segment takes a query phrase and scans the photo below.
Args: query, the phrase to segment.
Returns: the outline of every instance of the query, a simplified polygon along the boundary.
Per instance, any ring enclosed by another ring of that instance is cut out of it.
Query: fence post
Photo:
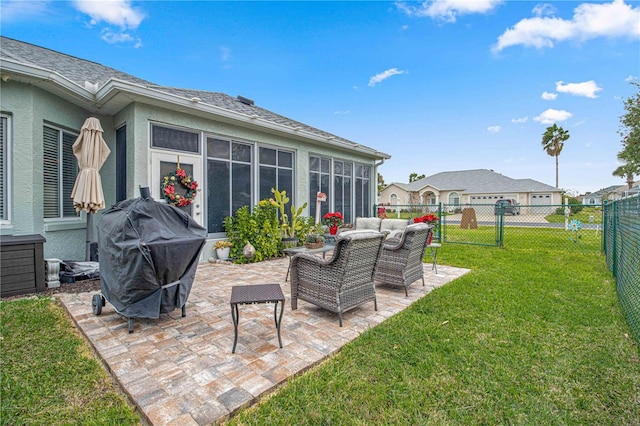
[[[442,228],[442,221],[443,217],[442,213],[443,209],[442,206],[443,206],[442,202],[438,202],[438,218],[441,219],[437,221],[438,242],[442,242],[443,241]]]
[[[501,203],[497,205],[498,210],[496,215],[495,206],[494,208],[495,222],[496,230],[496,246],[502,248],[505,246],[503,241],[504,235],[504,205]]]
[[[612,205],[612,228],[613,228],[611,233],[612,237],[612,257],[613,255],[612,264],[612,273],[615,278],[617,275],[618,254],[617,251],[617,224],[618,220],[617,208],[619,203],[615,202]]]

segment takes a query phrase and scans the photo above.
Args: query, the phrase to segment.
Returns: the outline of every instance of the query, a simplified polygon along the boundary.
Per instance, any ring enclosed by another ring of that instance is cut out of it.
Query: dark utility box
[[[45,280],[45,266],[43,254],[43,244],[46,240],[43,236],[35,234],[33,235],[11,236],[0,236],[0,297],[4,297],[43,291],[46,289]]]

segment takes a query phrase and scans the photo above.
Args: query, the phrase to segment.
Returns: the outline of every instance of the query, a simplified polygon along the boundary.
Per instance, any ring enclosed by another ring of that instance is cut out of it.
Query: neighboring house
[[[620,187],[619,185],[615,185],[604,188],[592,193],[588,193],[584,195],[582,201],[583,205],[601,205],[605,200],[609,201],[617,197],[614,195]],[[627,185],[624,187],[628,189]]]
[[[385,187],[381,192],[378,198],[379,202],[392,205],[413,205],[417,204],[436,205],[440,203],[446,204],[449,210],[456,210],[455,206],[480,205],[493,205],[499,199],[514,199],[523,206],[531,206],[536,212],[551,211],[556,208],[550,205],[558,205],[562,203],[562,190],[546,184],[530,179],[513,179],[490,170],[484,169],[478,169],[437,173],[408,184],[394,182]],[[529,212],[523,209],[523,213]]]
[[[161,178],[176,169],[177,162],[198,182],[201,189],[189,210],[190,214],[210,232],[204,254],[205,259],[210,256],[212,240],[224,237],[223,219],[244,205],[254,206],[260,199],[271,197],[272,186],[286,191],[296,206],[308,203],[305,214],[315,216],[317,191],[327,193],[327,201],[321,204],[321,212],[341,211],[350,222],[357,216],[371,216],[375,202],[377,168],[389,155],[293,120],[257,106],[250,99],[218,93],[160,86],[106,66],[12,39],[0,37],[1,102],[0,106],[1,142],[1,203],[0,232],[4,235],[42,234],[45,238],[45,257],[84,260],[86,216],[75,212],[70,197],[77,173],[76,161],[71,148],[85,119],[91,115],[100,119],[111,153],[101,171],[107,207],[119,201],[139,196],[139,187],[149,187],[153,198],[160,201]]]

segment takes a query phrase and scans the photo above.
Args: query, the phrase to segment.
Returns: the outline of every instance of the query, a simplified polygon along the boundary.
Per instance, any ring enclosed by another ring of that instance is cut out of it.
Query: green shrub
[[[584,206],[580,201],[575,198],[571,197],[570,196],[567,200],[570,210],[570,214],[575,214],[579,213],[583,210]],[[560,215],[564,215],[564,206],[557,208],[555,213]]]
[[[276,209],[268,200],[261,200],[251,213],[248,206],[244,206],[237,210],[233,216],[229,216],[224,219],[224,225],[228,238],[233,244],[229,255],[234,259],[234,263],[239,263],[258,262],[267,259],[280,256],[282,252],[281,231],[277,216]],[[255,249],[255,254],[252,259],[248,259],[243,255],[243,250],[248,241]]]

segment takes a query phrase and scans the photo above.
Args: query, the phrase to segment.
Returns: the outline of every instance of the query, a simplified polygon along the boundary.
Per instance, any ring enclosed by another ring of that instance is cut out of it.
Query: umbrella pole
[[[87,217],[86,240],[86,246],[85,261],[90,261],[90,247],[93,236],[93,214],[91,213],[87,213]]]

